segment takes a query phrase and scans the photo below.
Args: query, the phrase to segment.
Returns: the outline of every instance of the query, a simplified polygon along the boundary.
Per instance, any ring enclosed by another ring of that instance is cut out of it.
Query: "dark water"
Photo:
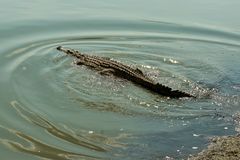
[[[184,159],[206,147],[209,137],[220,135],[235,134],[238,127],[234,121],[234,116],[239,112],[240,100],[240,75],[239,71],[240,63],[240,24],[238,20],[240,2],[235,0],[223,2],[213,1],[190,1],[182,2],[174,1],[168,2],[153,0],[147,1],[125,0],[117,2],[107,0],[101,1],[66,1],[60,0],[24,1],[8,1],[0,0],[0,40],[1,44],[0,53],[0,151],[1,159],[55,159],[59,160],[80,159]],[[83,66],[74,66],[73,59],[55,50],[58,45],[74,48],[88,54],[108,57],[134,67],[138,67],[147,75],[156,81],[168,86],[190,93],[198,97],[197,99],[168,99],[147,91],[127,81],[115,77],[103,76]]]

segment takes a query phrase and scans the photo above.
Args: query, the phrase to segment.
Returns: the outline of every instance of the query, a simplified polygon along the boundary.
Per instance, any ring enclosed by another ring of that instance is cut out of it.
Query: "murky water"
[[[1,159],[90,159],[162,159],[166,158],[183,159],[207,146],[208,138],[213,136],[235,134],[237,127],[232,117],[239,111],[240,101],[240,76],[239,72],[240,56],[240,24],[238,20],[240,2],[233,0],[227,2],[189,1],[184,4],[179,2],[147,1],[123,1],[115,2],[108,0],[100,1],[42,1],[36,2],[24,0],[20,2],[0,0],[0,40],[1,44],[0,53],[0,151]],[[109,57],[135,68],[139,68],[152,79],[163,84],[196,95],[198,99],[170,99],[154,94],[127,81],[111,76],[103,76],[86,67],[74,65],[73,59],[55,50],[58,45],[77,49],[87,54]],[[190,9],[185,8],[189,2]]]

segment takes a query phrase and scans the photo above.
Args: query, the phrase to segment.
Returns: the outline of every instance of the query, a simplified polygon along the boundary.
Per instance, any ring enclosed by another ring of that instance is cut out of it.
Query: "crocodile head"
[[[85,57],[85,55],[80,53],[81,52],[72,49],[61,47],[63,46],[58,46],[56,49],[63,52],[67,54],[75,57],[80,59]]]

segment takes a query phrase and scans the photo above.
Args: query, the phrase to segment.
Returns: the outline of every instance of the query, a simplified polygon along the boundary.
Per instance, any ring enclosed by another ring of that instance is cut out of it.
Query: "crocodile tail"
[[[166,96],[173,98],[189,97],[195,97],[187,93],[177,90],[172,90],[171,88],[158,83],[156,84],[155,85],[155,91],[158,92],[158,93],[163,95]]]

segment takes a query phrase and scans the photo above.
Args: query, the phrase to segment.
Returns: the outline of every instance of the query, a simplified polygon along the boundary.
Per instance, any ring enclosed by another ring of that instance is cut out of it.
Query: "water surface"
[[[25,0],[20,2],[0,0],[1,11],[0,18],[0,40],[1,44],[0,53],[0,153],[2,158],[9,159],[119,159],[184,159],[206,147],[209,137],[221,135],[235,134],[238,127],[234,121],[234,115],[239,112],[240,98],[239,94],[240,88],[239,75],[240,25],[238,20],[240,2],[233,0],[227,2],[189,1],[182,3],[175,1],[168,2],[160,1],[125,1],[114,2],[109,0],[99,1],[56,1],[52,0],[35,2]],[[55,50],[58,45],[77,49],[86,54],[108,57],[135,68],[139,68],[154,81],[196,95],[198,99],[170,99],[154,94],[127,81],[111,76],[103,76],[86,67],[74,65],[73,59]]]

